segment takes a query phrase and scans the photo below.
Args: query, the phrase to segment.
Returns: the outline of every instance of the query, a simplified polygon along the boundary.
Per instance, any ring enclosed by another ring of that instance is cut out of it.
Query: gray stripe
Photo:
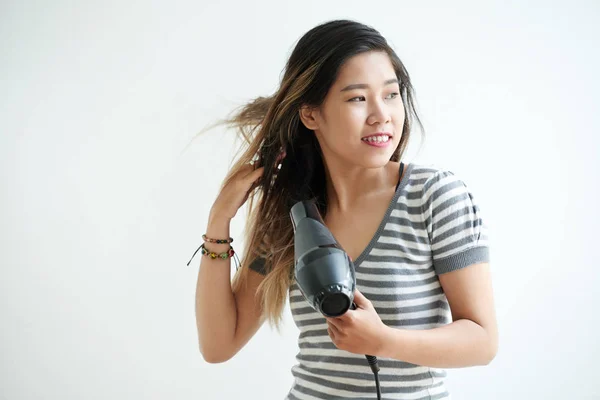
[[[412,281],[377,281],[358,278],[356,280],[358,286],[362,287],[385,288],[410,288],[428,285],[435,282],[439,281],[439,277],[435,276],[422,280]]]
[[[459,203],[464,202],[467,197],[462,193],[448,199],[445,201],[437,205],[431,212],[427,212],[425,216],[425,222],[426,226],[435,231],[438,227],[437,223],[431,226],[432,220],[437,214],[441,212],[447,208]],[[427,202],[423,204],[425,209],[429,209],[433,203]],[[442,188],[447,188],[453,184],[447,184]],[[432,195],[430,199],[433,200],[435,195]]]
[[[364,368],[365,373],[370,373],[371,371],[364,356],[356,355],[353,357],[341,357],[343,356],[335,357],[299,354],[296,357],[304,361],[315,362],[320,362],[327,361],[330,359],[335,360],[337,364],[350,365],[362,367]],[[421,366],[402,361],[391,359],[379,359],[378,364],[381,369],[392,368],[397,369],[401,369],[421,367]]]
[[[438,221],[434,225],[434,229],[438,230],[447,224],[456,220],[464,219],[466,218],[472,221],[478,221],[480,220],[478,216],[475,212],[472,203],[466,203],[465,204],[463,200],[464,206],[460,209],[458,209]]]
[[[427,317],[413,318],[394,320],[389,319],[384,321],[389,327],[403,327],[430,324],[438,324],[442,325],[449,322],[447,316],[443,315],[432,315]],[[295,322],[298,327],[317,326],[325,323],[324,317],[319,317],[321,318],[309,319]],[[307,337],[316,337],[321,336],[323,337],[328,336],[326,328],[322,330],[306,331],[300,333],[300,339]]]
[[[434,300],[432,302],[413,306],[399,307],[378,307],[375,305],[376,310],[379,315],[394,315],[429,310],[434,310],[439,308],[445,310],[449,310],[449,306],[447,302],[442,300]],[[296,308],[293,313],[299,316],[304,315],[309,313],[313,313],[317,314],[315,310],[309,306],[308,307]]]
[[[460,194],[455,196],[454,196],[439,204],[433,209],[431,215],[429,215],[426,221],[427,225],[431,224],[431,220],[437,215],[443,211],[447,208],[454,206],[457,204],[466,204],[461,211],[467,211],[463,215],[468,215],[473,214],[469,207],[472,207],[472,205],[469,200],[470,200],[466,194]],[[434,231],[439,229],[449,221],[446,219],[442,219],[434,223],[432,228]]]
[[[410,215],[416,215],[418,216],[422,215],[422,210],[421,206],[409,206],[404,203],[404,199],[406,198],[406,195],[401,195],[394,207],[395,210],[399,211],[404,212]]]
[[[402,239],[408,242],[417,243],[425,245],[429,245],[429,240],[427,236],[421,236],[414,233],[407,233],[385,228],[381,236],[392,238]],[[421,222],[413,223],[406,218],[402,217],[389,216],[388,222],[398,225],[426,231],[426,226],[424,222],[422,224]]]
[[[471,242],[476,241],[477,239],[480,223],[480,220],[476,219],[474,220],[470,219],[465,221],[461,224],[455,226],[449,229],[440,235],[434,238],[434,242],[440,242],[456,234],[464,231],[465,235],[466,236],[470,237]],[[475,234],[475,236],[472,235]]]
[[[427,180],[429,178],[423,177],[425,178],[411,178],[410,183],[412,186],[416,186],[424,184]]]
[[[379,250],[383,250],[396,251],[398,250],[408,254],[412,254],[420,256],[428,256],[432,253],[428,250],[422,250],[410,248],[405,246],[400,243],[385,243],[379,242],[373,247]],[[381,236],[383,237],[394,238],[390,235],[391,236],[385,235]]]
[[[405,264],[423,265],[425,263],[422,261],[417,261],[410,258],[398,256],[390,255],[377,255],[369,254],[364,258],[370,262],[388,262],[400,264],[404,263]],[[356,266],[357,271],[363,266]]]
[[[421,292],[409,293],[378,294],[369,294],[369,300],[373,302],[374,301],[399,301],[417,299],[429,297],[437,295],[444,293],[441,286],[434,289],[429,290]],[[306,302],[303,296],[299,295],[295,296],[290,296],[290,304],[300,302]]]
[[[369,300],[374,301],[399,301],[417,299],[438,295],[443,293],[441,286],[434,289],[429,290],[421,292],[409,293],[378,294],[369,294]],[[296,296],[290,296],[290,303],[305,302],[304,296],[298,295]]]
[[[326,394],[304,387],[299,384],[295,384],[294,389],[299,392],[316,397],[316,398],[324,400],[349,400],[349,398],[347,397],[331,396],[333,395]],[[449,398],[449,393],[446,391],[437,395],[430,396],[429,394],[422,397],[412,399],[414,400],[436,400],[445,399]],[[374,396],[368,396],[366,397],[352,397],[351,400],[373,400]],[[293,400],[300,400],[299,398],[290,393],[288,395],[288,399]],[[422,389],[425,390],[426,388]]]
[[[434,217],[446,209],[453,206],[457,204],[465,203],[466,204],[469,199],[467,195],[463,194],[459,194],[450,198],[439,204],[433,209],[430,217]],[[440,220],[434,224],[433,228],[434,230],[439,229],[440,224],[439,226]],[[430,218],[426,222],[428,225],[430,222]]]
[[[446,372],[431,371],[427,372],[414,374],[400,375],[393,373],[385,373],[388,369],[381,369],[381,364],[379,375],[380,381],[393,382],[397,382],[414,381],[428,379],[433,376],[436,377],[443,378],[447,376]],[[373,379],[373,374],[371,371],[363,373],[359,372],[341,371],[331,370],[320,368],[315,368],[304,366],[303,365],[302,370],[312,373],[316,375],[358,379],[370,381]]]
[[[374,378],[372,378],[373,383],[372,387],[352,385],[335,385],[330,382],[325,381],[328,385],[321,385],[335,389],[339,389],[356,392],[357,393],[367,393],[371,396],[363,397],[352,397],[352,399],[357,399],[372,400],[375,389],[375,385]],[[419,391],[423,391],[441,386],[443,385],[443,381],[434,385],[427,387],[409,387],[405,388],[399,387],[381,387],[381,392],[382,396],[389,394],[414,393]],[[334,396],[311,389],[301,385],[300,383],[296,383],[293,389],[305,394],[314,396],[320,399],[335,400],[347,400],[347,397]],[[423,397],[417,399],[429,400],[432,397],[428,394]],[[356,387],[356,390],[348,389],[344,389],[345,386]],[[310,382],[315,383],[312,379],[317,380],[320,378],[311,377]]]
[[[434,264],[439,265],[440,255],[452,250],[461,246],[471,245],[471,247],[475,247],[478,245],[473,243],[473,239],[472,236],[467,236],[459,239],[449,244],[434,251]]]
[[[393,268],[372,267],[368,267],[365,265],[360,266],[362,267],[356,269],[357,274],[358,273],[370,275],[388,275],[407,276],[424,275],[429,273],[434,270],[430,260],[426,262],[430,265],[430,268],[424,269],[410,269],[405,267]],[[417,266],[421,266],[426,264],[420,264],[416,262],[412,261],[410,264]],[[394,263],[397,261],[394,260],[390,263]]]
[[[360,385],[356,385],[338,382],[325,379],[302,373],[302,372],[295,370],[293,372],[294,377],[299,377],[306,381],[322,386],[338,390],[341,390],[358,393],[373,393],[375,385],[373,376],[370,381],[373,383],[373,387]],[[381,394],[390,394],[413,393],[437,387],[443,384],[443,382],[438,382],[437,384],[429,386],[387,386],[381,388]]]

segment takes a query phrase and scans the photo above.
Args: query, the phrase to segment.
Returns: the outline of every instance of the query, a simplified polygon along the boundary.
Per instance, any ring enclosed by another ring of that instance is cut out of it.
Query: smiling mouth
[[[392,139],[390,136],[386,134],[381,134],[383,135],[374,135],[360,139],[364,142],[371,143],[385,143],[391,140]]]

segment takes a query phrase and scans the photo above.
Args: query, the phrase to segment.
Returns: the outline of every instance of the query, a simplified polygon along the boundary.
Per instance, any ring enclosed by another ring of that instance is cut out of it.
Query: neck
[[[326,188],[328,203],[328,212],[344,213],[365,207],[369,207],[373,200],[385,194],[389,194],[389,190],[394,191],[399,180],[399,164],[394,162],[389,162],[385,165],[380,167],[370,168],[359,166],[339,163],[325,162],[326,180]]]

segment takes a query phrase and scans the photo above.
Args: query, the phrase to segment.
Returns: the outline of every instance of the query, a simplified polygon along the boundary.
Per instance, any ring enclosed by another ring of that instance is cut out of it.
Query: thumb
[[[356,303],[357,307],[364,308],[365,308],[371,305],[371,302],[357,289],[355,289],[354,296],[354,302]]]

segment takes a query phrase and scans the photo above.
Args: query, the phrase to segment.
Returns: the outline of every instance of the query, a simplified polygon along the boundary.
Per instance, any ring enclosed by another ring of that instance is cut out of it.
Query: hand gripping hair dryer
[[[325,225],[314,200],[295,202],[290,211],[294,232],[294,274],[298,287],[304,297],[314,310],[327,317],[335,317],[343,315],[347,310],[357,308],[353,301],[356,285],[355,270],[353,262],[338,243]],[[381,398],[378,374],[377,357],[366,355],[367,360],[375,376],[377,395],[377,399]]]

